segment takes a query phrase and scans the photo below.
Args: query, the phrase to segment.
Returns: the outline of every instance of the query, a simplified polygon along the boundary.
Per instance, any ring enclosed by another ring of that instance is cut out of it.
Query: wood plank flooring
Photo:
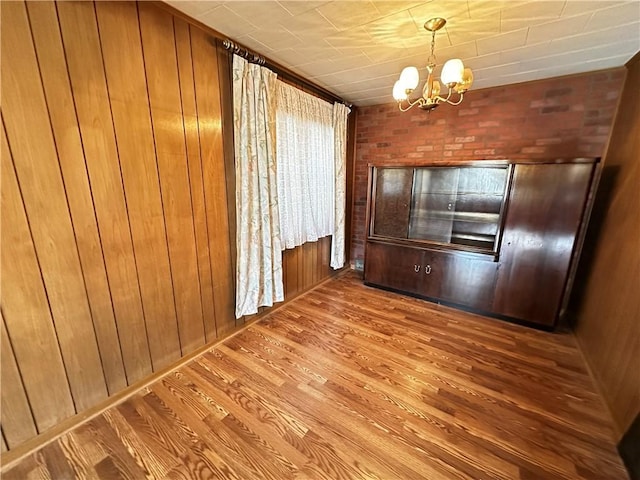
[[[552,334],[493,320],[364,286],[355,273],[348,273],[309,292],[120,404],[84,424],[4,472],[3,478],[189,479],[193,478],[272,479],[627,479],[612,440],[611,421],[587,371],[571,334]]]

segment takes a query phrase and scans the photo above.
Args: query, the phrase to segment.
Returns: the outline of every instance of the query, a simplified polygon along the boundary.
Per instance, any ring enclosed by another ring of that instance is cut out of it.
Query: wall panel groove
[[[180,355],[176,315],[169,268],[169,259],[158,174],[155,162],[155,156],[141,47],[136,5],[130,2],[98,2],[95,6],[101,37],[101,43],[105,66],[108,92],[120,159],[138,273],[153,369],[159,369],[178,359]]]
[[[4,320],[4,315],[0,312],[1,325],[0,350],[2,354],[2,359],[0,376],[3,380],[3,387],[0,393],[1,399],[1,411],[3,412],[2,427],[3,438],[9,446],[17,445],[37,434],[33,413],[24,389],[24,383],[17,365],[14,353]]]
[[[60,2],[57,6],[64,47],[80,129],[94,202],[99,232],[103,245],[104,256],[128,384],[132,383],[151,373],[151,364],[130,230],[110,107],[107,93],[105,75],[93,3],[82,2],[74,3]]]
[[[181,107],[172,16],[150,5],[140,4],[139,11],[149,98],[152,111],[153,129],[155,133],[156,151],[167,234],[180,337],[183,351],[191,351],[204,344],[204,335],[197,260],[186,150]]]
[[[208,224],[206,212],[199,131],[199,119],[195,97],[195,83],[193,71],[191,44],[189,25],[183,21],[174,18],[174,26],[180,89],[183,124],[186,141],[186,150],[190,187],[190,195],[192,203],[194,234],[195,236],[203,315],[203,321],[206,342],[216,338],[215,327],[215,318],[212,275],[210,262]]]
[[[84,153],[79,134],[77,117],[73,101],[56,12],[54,4],[49,2],[32,2],[27,5],[39,64],[63,178],[66,190],[91,311],[107,386],[110,393],[118,391],[126,386],[126,377],[105,267],[102,244],[98,232],[93,199],[88,180]]]
[[[3,30],[3,41],[12,51],[10,55],[3,55],[2,102],[7,137],[12,151],[17,179],[22,195],[51,308],[52,315],[74,400],[79,409],[85,409],[106,397],[107,393],[84,282],[54,141],[27,17],[25,5],[20,3],[8,3],[2,7],[3,25],[12,24],[12,29]],[[83,344],[79,345],[74,341],[77,336],[83,337]],[[37,138],[31,135],[30,131],[38,132]]]
[[[228,231],[227,202],[225,180],[225,171],[221,125],[221,112],[219,94],[219,83],[216,52],[207,33],[190,26],[193,60],[196,100],[198,111],[198,121],[201,145],[203,174],[205,190],[205,200],[209,231],[209,246],[212,270],[216,320],[216,333],[218,337],[225,336],[235,328],[234,299],[234,287],[229,281],[232,277]]]
[[[11,337],[14,354],[32,410],[38,432],[45,430],[73,414],[75,410],[56,334],[51,317],[50,309],[15,174],[4,127],[2,131],[1,172],[1,213],[3,225],[12,225],[11,229],[5,228],[0,229],[2,283],[2,312],[8,333]],[[9,358],[2,354],[2,363]],[[8,394],[3,385],[2,392]],[[41,358],[46,358],[44,365]]]

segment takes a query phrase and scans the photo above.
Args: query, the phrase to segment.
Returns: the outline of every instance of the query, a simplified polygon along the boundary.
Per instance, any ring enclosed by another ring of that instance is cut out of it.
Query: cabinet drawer
[[[423,272],[423,251],[418,249],[369,242],[367,245],[364,280],[369,283],[405,291],[419,295]]]

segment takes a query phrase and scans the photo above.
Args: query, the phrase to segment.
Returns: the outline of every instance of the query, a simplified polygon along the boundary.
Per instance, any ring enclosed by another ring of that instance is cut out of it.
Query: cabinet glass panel
[[[407,238],[408,225],[413,179],[413,168],[378,168],[376,178],[374,235],[401,238]]]
[[[377,168],[375,179],[374,215],[371,233],[375,236],[398,238],[448,245],[479,252],[495,252],[501,224],[501,215],[507,183],[509,166],[484,167],[437,167]]]

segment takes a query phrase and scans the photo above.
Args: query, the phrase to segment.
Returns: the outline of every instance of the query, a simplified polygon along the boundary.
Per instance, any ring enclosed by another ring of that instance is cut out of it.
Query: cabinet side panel
[[[516,165],[503,237],[500,266],[493,309],[496,313],[539,324],[551,326],[555,322],[561,300],[577,232],[579,228],[594,164],[564,164]]]

